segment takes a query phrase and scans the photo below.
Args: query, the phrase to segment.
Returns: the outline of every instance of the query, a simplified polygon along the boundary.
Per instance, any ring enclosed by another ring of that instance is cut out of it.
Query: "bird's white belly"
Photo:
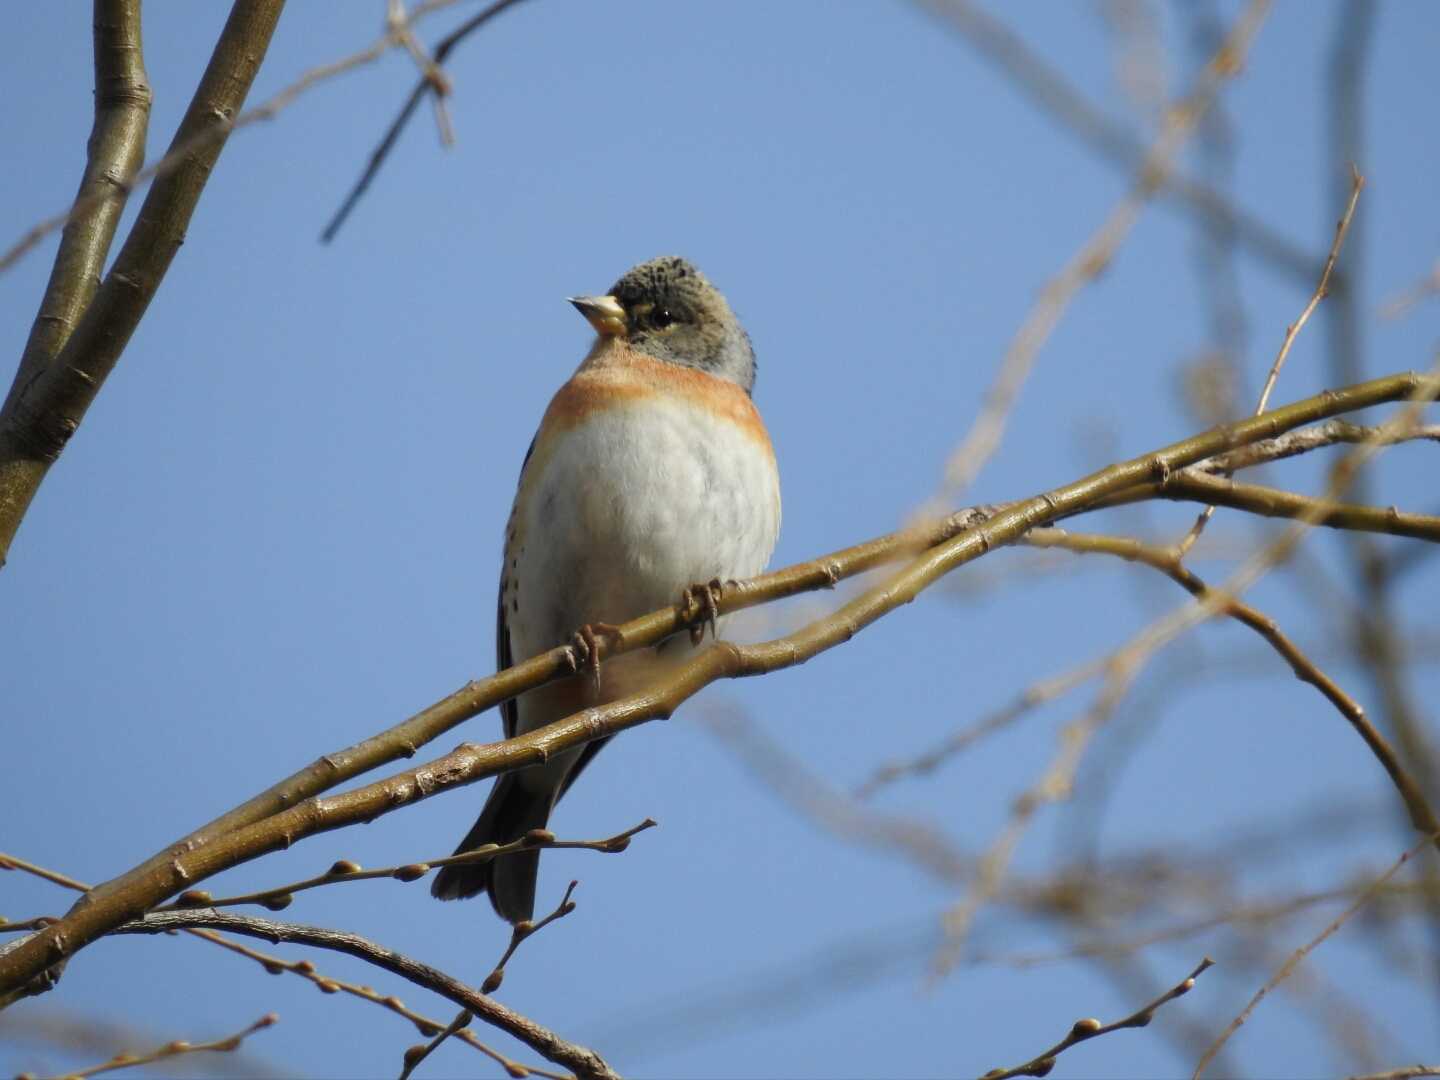
[[[702,413],[686,401],[658,401],[652,398],[635,407],[617,407],[594,413],[558,437],[523,508],[513,566],[508,569],[518,609],[508,620],[516,661],[561,643],[583,623],[619,623],[675,602],[684,586],[713,579],[744,578],[760,573],[769,560],[779,529],[778,481],[770,449],[729,422]]]

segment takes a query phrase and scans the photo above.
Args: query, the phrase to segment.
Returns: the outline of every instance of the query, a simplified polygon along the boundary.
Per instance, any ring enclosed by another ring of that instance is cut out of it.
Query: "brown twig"
[[[574,1071],[581,1080],[617,1080],[616,1075],[595,1051],[568,1041],[534,1021],[514,1011],[442,971],[355,934],[318,927],[281,922],[207,909],[192,911],[170,911],[150,914],[112,929],[116,934],[156,934],[178,929],[203,928],[220,930],[279,943],[299,944],[343,953],[371,964],[443,996],[480,1019],[518,1039],[546,1059]]]
[[[1440,841],[1440,830],[1424,837],[1408,850],[1343,912],[1311,940],[1294,951],[1281,967],[1255,994],[1240,1014],[1235,1017],[1200,1059],[1192,1075],[1194,1080],[1198,1080],[1230,1037],[1245,1023],[1268,992],[1287,979],[1312,951],[1335,933],[1357,912],[1368,903],[1411,858],[1429,844]]]
[[[294,801],[341,781],[344,768],[370,767],[409,751],[479,710],[574,669],[572,654],[560,647],[479,683],[354,749],[344,767],[330,756],[218,820],[230,829],[166,851],[99,888],[62,918],[0,957],[0,1002],[49,987],[43,979],[29,983],[46,969],[124,921],[220,871],[320,832],[371,819],[446,790],[547,760],[555,754],[670,714],[683,702],[717,679],[756,676],[793,666],[849,640],[866,627],[910,601],[949,572],[1019,538],[1023,534],[1115,492],[1183,468],[1228,449],[1357,408],[1431,391],[1435,381],[1410,373],[1322,394],[1108,467],[1065,486],[1007,506],[969,528],[955,520],[894,535],[723,590],[718,604],[722,614],[781,596],[835,584],[841,577],[923,550],[909,565],[826,616],[785,637],[750,646],[720,640],[677,667],[663,684],[495,744],[465,744],[441,758],[339,796]],[[678,630],[684,621],[673,608],[636,619],[622,628],[624,649],[651,644]],[[1209,611],[1179,616],[1179,629],[1209,615]],[[924,546],[953,527],[958,533],[932,547]],[[1169,623],[1158,632],[1178,633]]]
[[[338,860],[323,874],[263,890],[216,899],[204,890],[190,890],[180,895],[175,904],[151,910],[167,910],[202,907],[213,908],[257,904],[275,912],[287,908],[296,893],[324,886],[367,880],[390,879],[407,883],[423,879],[431,870],[445,866],[487,862],[498,856],[526,850],[548,850],[555,849],[588,850],[611,854],[625,852],[632,836],[658,825],[655,821],[647,818],[639,824],[609,838],[589,841],[561,841],[547,830],[537,829],[516,840],[502,845],[488,844],[467,852],[442,858],[365,870],[351,860]]]
[[[308,980],[324,993],[343,992],[381,1006],[412,1023],[422,1035],[430,1037],[442,1030],[441,1023],[408,1008],[394,995],[382,995],[372,988],[319,973],[309,959],[292,962],[250,948],[209,929],[186,929],[187,933],[257,962],[269,974],[291,973]],[[468,1028],[455,1033],[460,1039],[498,1063],[513,1076],[532,1074],[556,1080],[569,1080],[568,1075],[548,1072],[535,1066],[522,1065],[481,1041]],[[10,855],[0,854],[0,869],[20,870],[70,889],[86,892],[90,886],[61,873]],[[47,916],[32,921],[37,929],[55,920]],[[7,924],[6,929],[21,929],[23,924]]]
[[[529,920],[523,920],[513,926],[510,942],[499,960],[482,984],[481,993],[492,994],[502,985],[506,966],[522,942],[552,923],[568,915],[575,910],[576,905],[571,898],[579,881],[571,880],[560,902],[552,912],[537,922]]]
[[[1097,1019],[1088,1018],[1077,1021],[1063,1039],[1028,1062],[1006,1069],[994,1069],[984,1074],[981,1080],[1009,1080],[1016,1077],[1045,1077],[1052,1069],[1059,1054],[1077,1044],[1123,1029],[1147,1027],[1160,1007],[1186,994],[1194,987],[1196,979],[1214,964],[1207,956],[1185,979],[1140,1009],[1123,1019],[1104,1025]]]
[[[183,1040],[175,1040],[151,1051],[140,1053],[121,1052],[106,1062],[64,1074],[65,1080],[76,1080],[135,1066],[145,1065],[188,1054],[207,1052],[232,1052],[238,1049],[247,1037],[276,1023],[279,1018],[274,1012],[266,1014],[245,1028],[227,1037],[208,1042],[194,1043]],[[16,1080],[35,1080],[31,1074],[21,1073]]]
[[[1285,362],[1297,337],[1323,299],[1329,295],[1334,269],[1352,222],[1365,181],[1363,177],[1352,163],[1351,170],[1351,190],[1345,209],[1335,228],[1335,234],[1315,289],[1299,317],[1287,327],[1279,350],[1271,366],[1252,415],[1263,413]],[[1178,544],[1181,557],[1187,554],[1199,538],[1215,511],[1215,505],[1209,505],[1202,510],[1186,535]]]
[[[255,961],[270,975],[293,974],[308,981],[324,994],[343,993],[377,1005],[413,1024],[421,1035],[430,1038],[446,1028],[442,1023],[408,1007],[396,995],[383,995],[372,987],[354,983],[320,972],[310,960],[288,961],[235,942],[212,930],[204,929],[189,929],[185,932],[205,939],[233,953]],[[550,1072],[541,1067],[519,1063],[482,1041],[467,1027],[454,1032],[455,1037],[496,1062],[512,1076],[535,1075],[555,1080],[573,1080],[568,1074]]]
[[[437,84],[428,70],[418,81],[398,114],[372,153],[363,172],[321,234],[321,242],[328,243],[332,241],[377,175],[418,105],[427,93],[435,93],[437,101],[441,100],[443,83]],[[495,0],[491,4],[463,23],[440,41],[433,52],[432,69],[438,72],[451,51],[472,33],[499,14],[516,4],[521,0]]]
[[[450,1023],[426,1043],[413,1045],[405,1050],[399,1080],[409,1080],[415,1069],[447,1039],[464,1029],[473,1019],[472,1013],[467,1009],[462,1009]],[[529,1074],[520,1066],[521,1072],[511,1072],[512,1076],[524,1076]]]

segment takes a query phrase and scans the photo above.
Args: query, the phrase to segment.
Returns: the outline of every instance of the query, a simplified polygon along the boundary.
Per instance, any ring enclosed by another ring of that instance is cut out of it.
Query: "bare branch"
[[[494,968],[484,981],[481,988],[483,993],[490,994],[499,989],[503,981],[505,969],[507,964],[521,943],[548,925],[568,915],[575,910],[576,905],[571,898],[579,882],[572,880],[566,890],[560,902],[552,912],[537,922],[525,919],[513,926],[510,942]]]
[[[95,0],[93,29],[95,81],[94,121],[87,148],[87,160],[75,201],[86,208],[73,213],[62,235],[49,280],[6,402],[6,406],[57,355],[94,297],[132,179],[143,160],[152,95],[143,61],[140,0]]]
[[[1267,517],[1308,521],[1312,524],[1336,529],[1402,536],[1434,543],[1440,542],[1440,517],[1402,511],[1395,507],[1377,507],[1340,503],[1330,499],[1313,497],[1253,484],[1239,483],[1193,468],[1177,472],[1160,482],[1135,488],[1107,501],[1100,509],[1126,504],[1152,497],[1220,505]]]
[[[1440,441],[1440,425],[1419,425],[1406,429],[1383,425],[1368,426],[1358,425],[1342,419],[1331,419],[1323,423],[1289,432],[1273,439],[1263,440],[1222,454],[1193,466],[1195,470],[1211,474],[1225,474],[1303,454],[1319,448],[1343,444],[1366,444],[1379,448],[1417,440]]]
[[[1106,1025],[1093,1018],[1077,1020],[1065,1038],[1026,1063],[1006,1069],[994,1069],[984,1074],[981,1080],[1009,1080],[1016,1077],[1045,1077],[1052,1070],[1059,1054],[1079,1043],[1123,1029],[1147,1027],[1157,1011],[1166,1004],[1188,993],[1195,986],[1195,980],[1214,963],[1206,956],[1184,980],[1131,1015]]]
[[[791,635],[748,647],[720,641],[676,668],[666,685],[587,710],[515,738],[488,745],[465,744],[442,758],[340,796],[293,802],[343,780],[341,764],[331,755],[222,818],[233,825],[224,833],[178,844],[95,890],[63,918],[0,956],[0,1001],[51,987],[40,973],[108,930],[222,870],[317,833],[365,821],[446,790],[547,760],[554,754],[673,713],[679,705],[716,679],[749,677],[791,667],[847,641],[954,570],[1044,524],[1113,493],[1188,466],[1225,450],[1354,409],[1435,391],[1436,381],[1410,372],[1323,394],[1105,468],[1064,487],[1004,507],[975,526],[970,511],[935,525],[896,534],[722,590],[718,603],[721,614],[819,587],[921,549],[925,552],[889,579]],[[575,669],[569,648],[556,648],[460,692],[382,735],[357,746],[348,766],[358,771],[408,752],[481,709]],[[619,650],[655,643],[684,625],[676,609],[663,609],[622,626]],[[1210,615],[1207,609],[1182,612],[1142,640],[1146,647]],[[926,550],[924,543],[953,529],[956,534]]]
[[[414,1045],[407,1049],[403,1056],[403,1064],[399,1080],[408,1080],[416,1068],[447,1039],[466,1027],[473,1020],[473,1016],[468,1009],[462,1009],[450,1023],[427,1043]],[[520,1072],[521,1077],[527,1073]]]
[[[245,1028],[227,1037],[208,1042],[194,1043],[183,1040],[175,1040],[151,1051],[140,1053],[120,1053],[106,1062],[64,1074],[66,1080],[79,1080],[104,1073],[141,1065],[145,1065],[188,1054],[207,1052],[232,1052],[238,1049],[247,1037],[276,1023],[279,1018],[274,1012],[265,1015]],[[16,1080],[35,1080],[30,1074],[21,1074]]]
[[[445,1029],[445,1025],[406,1006],[396,995],[383,995],[370,986],[356,984],[321,972],[307,959],[289,961],[248,947],[207,929],[189,929],[185,932],[207,940],[233,953],[255,961],[269,974],[278,975],[288,973],[305,979],[325,994],[343,993],[377,1005],[410,1022],[423,1037],[432,1037]],[[557,1080],[571,1080],[569,1074],[554,1073],[533,1065],[522,1065],[480,1040],[470,1028],[461,1027],[454,1036],[499,1064],[512,1076],[532,1074]]]
[[[496,857],[521,851],[558,849],[589,850],[612,854],[626,851],[632,837],[658,824],[649,818],[639,824],[609,838],[586,841],[559,841],[549,830],[537,829],[514,841],[502,845],[490,844],[459,854],[436,859],[365,870],[351,860],[338,860],[324,874],[267,889],[229,897],[214,898],[206,890],[189,890],[181,894],[174,905],[153,911],[202,907],[211,908],[257,904],[275,912],[287,908],[297,893],[324,886],[384,878],[408,883],[424,878],[432,869],[452,865],[489,862]]]
[[[451,51],[467,37],[520,0],[495,0],[486,7],[446,36],[435,48],[431,65],[417,82],[395,119],[372,153],[363,172],[321,234],[321,242],[328,243],[333,240],[378,173],[418,105],[427,93],[434,93],[437,104],[443,97],[445,82],[436,80],[433,73],[438,72]]]
[[[1194,1080],[1199,1080],[1210,1063],[1232,1035],[1247,1021],[1254,1010],[1268,993],[1291,975],[1311,952],[1336,932],[1357,912],[1368,903],[1413,856],[1432,842],[1440,841],[1440,829],[1424,837],[1408,850],[1383,874],[1372,883],[1347,909],[1316,936],[1293,952],[1277,972],[1259,989],[1239,1015],[1235,1017],[1197,1063],[1193,1074]]]
[[[437,969],[353,933],[203,909],[154,913],[111,929],[114,934],[158,934],[173,930],[203,928],[220,930],[279,943],[299,944],[335,951],[363,960],[442,996],[517,1039],[548,1060],[572,1070],[583,1080],[619,1080],[597,1052],[564,1040],[555,1033]]]
[[[1350,195],[1345,210],[1336,227],[1334,237],[1317,285],[1308,302],[1295,322],[1287,327],[1281,346],[1272,364],[1252,415],[1258,415],[1264,411],[1282,368],[1297,337],[1321,302],[1329,293],[1333,272],[1356,209],[1359,197],[1364,185],[1364,179],[1352,163],[1352,178]],[[1214,504],[1203,509],[1179,545],[1180,555],[1187,554],[1199,538],[1215,511]]]
[[[149,306],[183,240],[190,219],[222,149],[232,116],[240,109],[264,57],[285,0],[254,0],[236,3],[174,138],[173,148],[205,140],[153,186],[111,270],[57,356],[17,390],[0,412],[0,565],[4,562],[16,531],[47,472],[75,431]]]

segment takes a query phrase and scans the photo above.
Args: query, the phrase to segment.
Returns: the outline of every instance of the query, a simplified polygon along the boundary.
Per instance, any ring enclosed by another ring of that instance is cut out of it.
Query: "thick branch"
[[[75,201],[86,207],[69,220],[63,232],[51,275],[6,402],[6,408],[63,347],[99,287],[100,277],[125,201],[129,183],[143,161],[152,95],[143,61],[139,0],[95,0],[93,18],[95,89],[94,121],[87,146],[87,160]]]
[[[1323,394],[1245,421],[1212,430],[1095,473],[1063,487],[1008,506],[927,551],[894,576],[791,635],[748,647],[721,641],[682,664],[664,686],[576,714],[515,738],[487,745],[465,744],[440,759],[338,796],[311,799],[193,847],[174,849],[94,890],[65,917],[0,957],[0,995],[14,990],[96,938],[204,878],[314,834],[369,820],[454,787],[550,760],[553,755],[672,713],[679,705],[716,679],[753,676],[793,666],[848,640],[877,619],[907,603],[948,572],[1022,536],[1027,530],[1073,513],[1116,492],[1164,476],[1216,454],[1342,412],[1412,396],[1429,383],[1410,372]],[[855,573],[910,552],[929,529],[898,534],[722,592],[721,613],[836,582],[846,572]],[[470,714],[567,672],[567,650],[557,649],[472,686],[402,725],[408,752]],[[665,609],[624,626],[626,646],[655,642],[684,624],[677,611]],[[313,783],[312,792],[339,781],[335,771],[323,768],[298,775],[290,795]],[[378,765],[401,751],[377,736]],[[276,788],[246,806],[265,804]]]
[[[285,0],[237,0],[171,146],[194,145],[180,166],[156,180],[114,265],[59,354],[18,391],[0,415],[0,565],[4,560],[22,519],[47,472],[77,428],[104,381],[118,361],[182,243],[191,216],[223,146],[230,119],[238,112],[264,57]]]
[[[441,995],[490,1024],[520,1040],[548,1060],[573,1070],[579,1078],[619,1079],[595,1051],[569,1042],[555,1033],[443,972],[355,934],[204,909],[158,913],[112,928],[115,934],[159,934],[181,929],[214,929],[278,943],[291,943],[327,949],[355,957]]]

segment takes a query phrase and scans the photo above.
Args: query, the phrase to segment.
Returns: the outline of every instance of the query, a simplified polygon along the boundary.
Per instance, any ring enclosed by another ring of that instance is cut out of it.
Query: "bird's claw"
[[[600,670],[601,666],[600,643],[601,639],[608,639],[617,647],[624,642],[620,628],[612,624],[601,622],[583,624],[573,635],[571,645],[572,666],[577,673],[589,667],[596,691],[600,689]]]
[[[716,577],[707,583],[690,585],[682,594],[679,606],[681,617],[687,621],[699,618],[688,627],[692,644],[698,646],[703,640],[706,627],[710,629],[712,640],[717,636],[716,624],[719,613],[719,602],[726,586],[735,582],[724,583]]]

